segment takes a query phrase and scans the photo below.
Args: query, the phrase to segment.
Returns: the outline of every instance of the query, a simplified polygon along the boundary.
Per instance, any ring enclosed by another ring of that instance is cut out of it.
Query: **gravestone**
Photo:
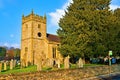
[[[52,67],[53,67],[53,59],[49,59],[49,66]]]
[[[2,63],[0,61],[0,73],[2,70]]]
[[[66,58],[65,56],[64,63],[64,68],[67,69],[70,67],[69,63],[69,59],[70,57],[68,55]]]
[[[42,69],[42,61],[41,57],[38,56],[37,59],[37,71],[41,71]]]
[[[46,64],[47,62],[46,66],[51,67],[53,67],[53,59],[48,58]]]
[[[59,59],[57,60],[58,68],[60,68],[60,60]]]
[[[25,67],[25,60],[23,59],[22,58],[20,64],[22,69],[23,68]]]
[[[4,62],[4,70],[7,70],[7,62]]]
[[[83,60],[80,58],[79,57],[78,66],[80,68],[84,67],[83,66]]]
[[[13,67],[17,66],[16,65],[16,60],[14,60],[13,63]]]
[[[13,67],[13,59],[11,59],[10,64],[10,68],[12,71]]]
[[[41,71],[42,69],[41,61],[37,62],[37,71]]]
[[[28,67],[28,63],[26,59],[25,66],[26,67]]]

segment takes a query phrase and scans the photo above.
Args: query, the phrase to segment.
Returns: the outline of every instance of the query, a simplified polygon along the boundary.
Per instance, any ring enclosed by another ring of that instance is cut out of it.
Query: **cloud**
[[[50,19],[50,26],[58,26],[58,21],[59,23],[60,17],[61,19],[64,14],[65,16],[65,12],[64,12],[70,4],[70,3],[74,2],[72,0],[68,0],[60,9],[56,9],[56,11],[55,12],[51,12],[49,13]],[[110,7],[111,10],[113,10],[117,8],[120,8],[120,6],[119,5],[115,5],[111,4]],[[117,3],[115,2],[117,0],[114,0],[114,1],[111,2],[114,3],[112,2]]]
[[[114,9],[120,8],[120,0],[111,0],[110,9],[112,10],[116,10]]]
[[[66,14],[65,13],[64,10],[60,9],[57,9],[56,12],[53,12],[49,13],[50,17],[51,17],[50,22],[51,20],[51,25],[54,26],[58,26],[59,19],[63,16],[62,15]]]
[[[50,18],[50,22],[51,26],[58,26],[58,23],[60,19],[64,14],[65,16],[65,12],[64,11],[68,8],[66,7],[70,5],[71,2],[72,4],[72,0],[68,0],[61,8],[62,9],[56,9],[56,11],[54,12],[50,12],[49,14]]]
[[[12,47],[16,48],[20,48],[20,44],[14,43],[12,44],[7,42],[5,43],[0,43],[1,46]]]
[[[118,9],[116,8],[120,8],[120,5],[110,5],[110,9],[113,10]]]

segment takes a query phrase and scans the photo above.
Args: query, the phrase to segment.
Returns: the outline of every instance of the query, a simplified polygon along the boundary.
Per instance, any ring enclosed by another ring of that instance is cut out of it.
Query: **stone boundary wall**
[[[87,67],[75,69],[64,69],[52,71],[43,71],[37,72],[25,73],[19,74],[21,73],[17,74],[1,75],[0,76],[0,80],[84,80],[84,78],[94,77],[97,76],[107,74],[109,74],[109,66],[105,65],[107,66],[103,66]],[[116,72],[120,72],[120,65],[112,65],[111,67],[111,71],[112,73]],[[93,79],[96,80],[102,80],[99,78],[97,79]]]

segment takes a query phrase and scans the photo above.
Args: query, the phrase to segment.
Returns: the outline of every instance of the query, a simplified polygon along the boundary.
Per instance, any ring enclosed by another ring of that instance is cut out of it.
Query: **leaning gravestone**
[[[13,59],[11,59],[10,64],[10,69],[13,69]]]
[[[80,58],[78,62],[78,67],[81,68],[83,67],[83,60]]]
[[[4,70],[7,70],[7,62],[4,62]]]
[[[64,68],[67,69],[70,67],[69,64],[69,59],[70,57],[68,55],[66,58],[65,56],[64,64]]]
[[[2,70],[2,63],[0,61],[0,73]]]

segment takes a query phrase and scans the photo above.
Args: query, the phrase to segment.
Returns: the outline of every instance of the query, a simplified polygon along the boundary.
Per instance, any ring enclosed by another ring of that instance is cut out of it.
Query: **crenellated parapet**
[[[24,24],[26,22],[30,21],[34,21],[39,22],[46,23],[46,15],[44,16],[40,16],[36,14],[33,13],[33,10],[30,15],[24,16],[23,14],[22,19],[22,24]]]

